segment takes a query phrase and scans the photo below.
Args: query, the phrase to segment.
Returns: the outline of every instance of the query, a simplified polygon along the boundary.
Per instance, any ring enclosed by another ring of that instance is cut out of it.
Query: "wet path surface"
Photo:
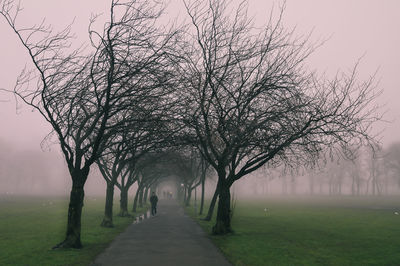
[[[203,265],[210,266],[214,265],[219,266],[230,265],[220,252],[207,237],[203,231],[192,219],[185,215],[182,207],[174,200],[160,200],[158,206],[156,216],[137,222],[128,227],[126,231],[117,237],[105,251],[104,253],[100,254],[92,265],[98,266],[103,265],[122,265],[126,266],[133,265],[188,265],[192,266]]]

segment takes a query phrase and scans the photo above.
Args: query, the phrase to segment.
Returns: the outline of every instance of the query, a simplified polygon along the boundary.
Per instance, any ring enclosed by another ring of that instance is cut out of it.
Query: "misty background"
[[[288,27],[296,27],[297,34],[306,35],[312,32],[311,40],[317,43],[325,41],[310,57],[307,62],[310,67],[324,73],[329,77],[334,75],[340,69],[349,71],[360,58],[359,74],[360,80],[365,79],[377,72],[379,87],[383,92],[377,101],[386,111],[384,119],[389,122],[382,122],[375,125],[374,131],[379,134],[382,147],[377,158],[366,148],[360,153],[360,157],[352,161],[337,159],[330,161],[322,168],[293,170],[264,168],[238,181],[232,189],[236,195],[300,194],[351,194],[355,195],[376,194],[392,194],[399,193],[399,172],[394,171],[385,160],[393,144],[400,142],[400,81],[399,77],[400,63],[400,35],[397,31],[400,27],[400,2],[396,0],[348,0],[330,1],[306,0],[287,0],[283,23]],[[38,113],[34,112],[20,102],[16,102],[13,95],[0,91],[0,194],[31,194],[38,195],[47,194],[68,195],[71,183],[65,162],[57,145],[44,140],[51,128]],[[77,43],[87,42],[87,27],[91,14],[107,13],[109,1],[105,0],[75,1],[26,0],[21,2],[24,9],[20,16],[20,25],[31,25],[39,22],[45,17],[47,22],[56,28],[61,28],[74,21],[72,31],[76,33]],[[29,61],[26,52],[20,45],[10,28],[1,20],[0,27],[0,88],[12,89],[19,73]],[[249,4],[249,14],[253,14],[257,24],[268,20],[272,8],[278,10],[282,1],[273,1],[251,0]],[[92,170],[85,187],[86,193],[90,195],[104,195],[106,185],[98,170]],[[181,1],[171,0],[167,10],[171,19],[185,12]],[[209,187],[215,187],[215,181],[207,180]]]

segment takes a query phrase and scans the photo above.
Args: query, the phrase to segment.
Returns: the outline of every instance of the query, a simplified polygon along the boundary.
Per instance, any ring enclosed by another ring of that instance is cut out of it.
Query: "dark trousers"
[[[157,213],[157,208],[156,204],[152,204],[151,209],[151,214],[154,215]]]

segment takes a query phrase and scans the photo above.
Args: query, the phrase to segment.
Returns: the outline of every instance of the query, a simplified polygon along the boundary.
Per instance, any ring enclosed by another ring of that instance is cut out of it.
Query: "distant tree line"
[[[352,158],[340,158],[332,161],[324,167],[318,170],[310,171],[306,174],[310,177],[310,193],[324,193],[323,188],[325,184],[325,194],[334,195],[349,194],[354,196],[367,195],[386,195],[398,193],[400,188],[400,173],[399,169],[400,155],[400,147],[397,142],[384,149],[381,145],[376,144],[373,146],[364,146],[352,152]]]
[[[65,191],[59,188],[60,180],[60,176],[65,177],[66,173],[63,163],[59,161],[58,154],[48,152],[44,153],[27,149],[18,149],[0,139],[0,194],[34,194],[38,195],[46,190],[56,194]],[[46,188],[42,187],[44,183],[48,186]]]
[[[326,155],[320,157],[320,162],[312,167],[296,167],[295,169],[282,167],[272,168],[265,167],[249,175],[246,179],[246,183],[239,189],[239,194],[246,195],[260,196],[273,195],[341,195],[364,196],[371,195],[375,196],[386,195],[396,195],[400,194],[400,174],[399,170],[400,160],[400,147],[399,143],[394,143],[385,148],[377,144],[373,147],[369,146],[361,146],[351,152],[351,158],[336,156],[332,158]]]

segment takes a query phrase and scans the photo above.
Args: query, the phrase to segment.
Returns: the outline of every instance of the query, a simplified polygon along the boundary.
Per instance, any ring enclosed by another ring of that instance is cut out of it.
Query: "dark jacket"
[[[150,200],[151,204],[155,206],[156,204],[157,206],[158,198],[156,195],[152,195],[150,198]]]

